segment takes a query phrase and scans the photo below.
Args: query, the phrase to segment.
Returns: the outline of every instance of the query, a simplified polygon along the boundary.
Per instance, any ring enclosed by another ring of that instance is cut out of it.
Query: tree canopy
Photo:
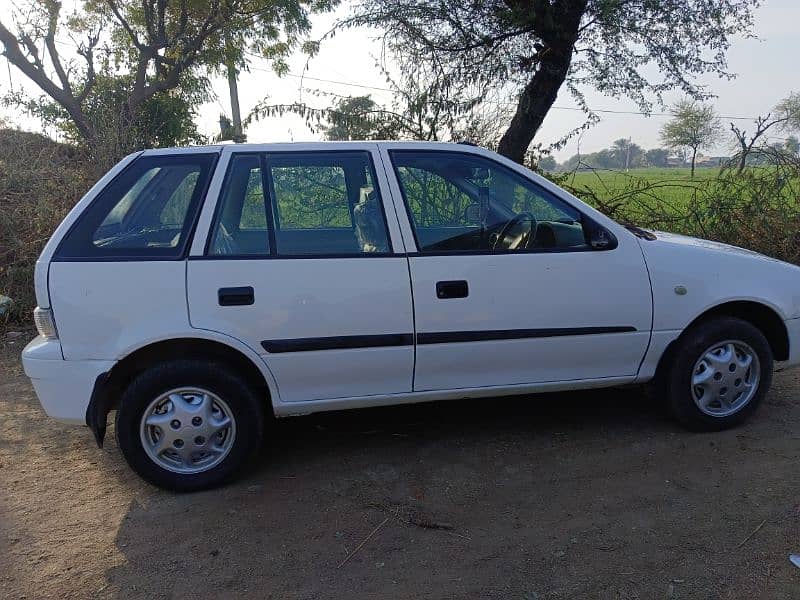
[[[691,175],[694,176],[697,153],[700,148],[707,147],[720,139],[721,135],[721,124],[712,106],[698,103],[690,100],[684,100],[677,103],[673,109],[674,117],[661,128],[661,136],[663,143],[669,148],[677,150],[688,148],[691,152]]]
[[[750,35],[753,10],[761,0],[487,0],[482,2],[457,0],[359,0],[346,25],[366,25],[383,29],[387,43],[405,72],[424,71],[447,87],[449,93],[476,93],[479,100],[487,89],[502,90],[516,105],[516,110],[498,146],[500,152],[520,163],[563,85],[567,87],[580,106],[590,113],[582,92],[589,86],[613,97],[630,96],[645,113],[669,91],[677,88],[690,98],[703,101],[708,95],[695,78],[711,73],[730,78],[726,57],[733,35]]]
[[[123,151],[143,145],[158,145],[161,136],[171,143],[192,134],[191,116],[198,103],[209,97],[207,76],[217,72],[227,60],[243,66],[247,52],[268,58],[279,73],[287,70],[286,58],[302,41],[302,36],[310,30],[309,12],[330,9],[339,0],[82,0],[76,12],[65,15],[60,0],[21,0],[14,5],[10,22],[0,22],[0,39],[7,59],[42,90],[44,97],[31,99],[17,94],[6,98],[63,127],[66,132],[93,145],[110,131],[121,134]],[[130,136],[140,118],[148,125]],[[159,112],[164,129],[155,127],[159,122]],[[312,43],[305,50],[315,51]]]

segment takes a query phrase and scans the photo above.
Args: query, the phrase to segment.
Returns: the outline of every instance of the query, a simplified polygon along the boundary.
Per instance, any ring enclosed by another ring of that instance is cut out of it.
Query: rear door
[[[384,211],[385,173],[375,171],[375,145],[351,145],[328,151],[316,146],[280,151],[237,152],[226,148],[214,190],[219,188],[218,203],[208,202],[200,221],[205,235],[197,235],[188,264],[187,289],[191,326],[218,331],[240,339],[262,355],[276,380],[282,402],[303,401],[410,392],[412,387],[414,349],[410,281],[396,217]]]

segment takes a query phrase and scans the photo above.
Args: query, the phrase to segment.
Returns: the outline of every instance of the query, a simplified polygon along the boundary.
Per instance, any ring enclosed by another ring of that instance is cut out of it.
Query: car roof
[[[228,148],[233,152],[274,151],[301,150],[328,150],[340,148],[369,147],[379,146],[453,149],[457,148],[464,149],[472,148],[478,150],[485,150],[476,145],[468,142],[399,141],[393,140],[361,140],[357,141],[327,141],[293,142],[251,143],[223,143],[211,145],[147,149],[142,155],[149,156],[203,153],[219,153]]]

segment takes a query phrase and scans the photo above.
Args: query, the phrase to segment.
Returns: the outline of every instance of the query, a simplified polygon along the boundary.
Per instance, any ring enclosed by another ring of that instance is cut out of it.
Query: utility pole
[[[630,153],[632,142],[632,137],[629,137],[626,152],[625,171],[627,172],[629,171],[630,159]]]
[[[230,42],[226,35],[226,68],[229,87],[231,107],[233,123],[233,131],[232,140],[236,143],[242,143],[246,141],[246,137],[243,133],[238,92],[237,71],[232,55]]]

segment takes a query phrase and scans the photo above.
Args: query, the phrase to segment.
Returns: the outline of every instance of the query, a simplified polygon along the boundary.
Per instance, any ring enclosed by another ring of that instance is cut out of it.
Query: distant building
[[[726,163],[726,162],[730,161],[730,157],[726,156],[701,156],[703,155],[697,157],[696,164],[697,167],[719,167]]]

